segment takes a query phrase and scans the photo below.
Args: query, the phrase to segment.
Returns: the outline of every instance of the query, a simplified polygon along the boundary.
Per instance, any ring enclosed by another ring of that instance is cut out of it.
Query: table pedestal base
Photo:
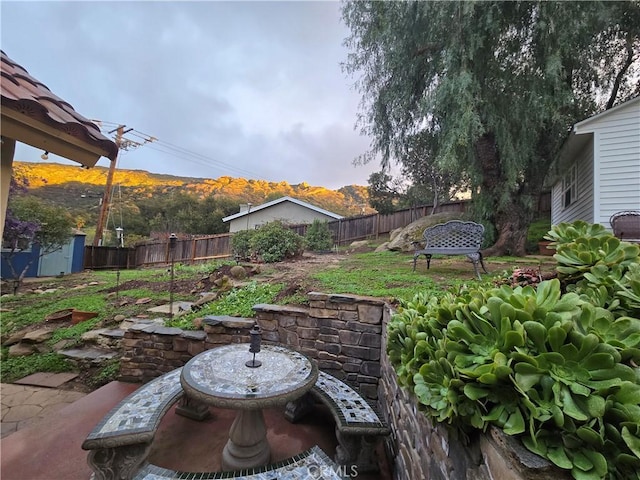
[[[222,466],[224,470],[236,470],[252,468],[267,465],[270,461],[270,448],[266,436],[266,427],[262,410],[240,410],[237,415],[231,427],[228,441],[224,448],[222,455]]]

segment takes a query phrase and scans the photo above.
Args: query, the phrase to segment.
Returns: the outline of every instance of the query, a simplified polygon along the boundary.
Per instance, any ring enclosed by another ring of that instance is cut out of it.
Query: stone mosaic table
[[[253,368],[246,366],[246,362],[253,359],[253,354],[249,352],[250,343],[227,345],[206,351],[191,359],[182,370],[181,383],[186,395],[195,400],[212,406],[239,410],[230,429],[229,438],[222,455],[222,465],[225,470],[239,470],[268,464],[270,460],[270,449],[266,436],[266,427],[262,409],[285,404],[301,396],[313,387],[318,377],[317,364],[302,354],[282,346],[264,345],[254,358],[263,364],[259,367]]]

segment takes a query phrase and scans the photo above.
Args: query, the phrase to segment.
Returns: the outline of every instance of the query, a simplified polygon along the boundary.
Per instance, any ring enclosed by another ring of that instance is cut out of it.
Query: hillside
[[[354,185],[343,187],[338,190],[332,190],[319,186],[312,186],[306,183],[291,185],[286,182],[270,182],[225,176],[215,179],[184,177],[152,173],[141,170],[130,170],[118,169],[114,175],[114,188],[118,193],[125,192],[128,200],[139,198],[153,198],[158,200],[174,191],[191,194],[200,199],[212,196],[234,200],[240,204],[250,202],[257,205],[282,196],[288,195],[345,216],[361,214],[363,208],[368,212],[372,212],[367,202],[367,187]],[[14,171],[19,172],[29,180],[30,194],[65,206],[76,207],[95,205],[97,199],[102,198],[107,178],[108,168],[99,166],[89,169],[84,169],[73,166],[53,163],[36,163],[15,161]]]

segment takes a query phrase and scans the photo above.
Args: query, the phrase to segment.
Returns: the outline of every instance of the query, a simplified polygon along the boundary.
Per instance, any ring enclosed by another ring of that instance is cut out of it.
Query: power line
[[[207,156],[197,152],[192,151],[178,145],[159,139],[156,137],[135,129],[131,129],[124,133],[142,140],[142,143],[123,136],[122,140],[127,148],[136,148],[148,143],[154,143],[149,148],[164,154],[185,160],[199,166],[209,167],[207,168],[218,167],[233,172],[239,175],[247,176],[256,179],[260,179],[267,180],[260,174]],[[102,130],[113,127],[110,133],[116,130],[120,124],[108,121],[92,120],[100,126]]]
[[[156,138],[155,146],[164,148],[166,150],[162,150],[158,148],[151,148],[154,150],[170,155],[178,156],[178,157],[192,162],[197,165],[209,167],[217,166],[253,178],[261,179],[264,177],[256,172],[245,169],[207,156],[200,153],[194,152],[183,147]],[[149,137],[149,135],[139,131],[135,131],[134,135],[139,134],[140,138]]]

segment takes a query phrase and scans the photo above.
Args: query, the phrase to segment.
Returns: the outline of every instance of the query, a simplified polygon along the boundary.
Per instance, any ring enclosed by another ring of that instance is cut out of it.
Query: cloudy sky
[[[379,165],[353,166],[353,159],[367,150],[371,140],[359,134],[355,126],[360,96],[352,87],[356,79],[343,74],[340,63],[346,60],[347,51],[342,44],[349,32],[341,20],[339,2],[285,1],[248,1],[28,2],[1,1],[1,49],[57,95],[69,102],[81,115],[102,121],[105,133],[121,124],[134,129],[126,137],[140,143],[152,136],[158,140],[123,152],[117,167],[184,176],[215,178],[224,175],[296,184],[302,182],[336,189],[349,184],[366,185],[369,174],[379,169]],[[19,143],[15,160],[40,161],[41,152]],[[70,164],[52,154],[48,161]],[[97,165],[108,166],[108,159],[102,158]]]

